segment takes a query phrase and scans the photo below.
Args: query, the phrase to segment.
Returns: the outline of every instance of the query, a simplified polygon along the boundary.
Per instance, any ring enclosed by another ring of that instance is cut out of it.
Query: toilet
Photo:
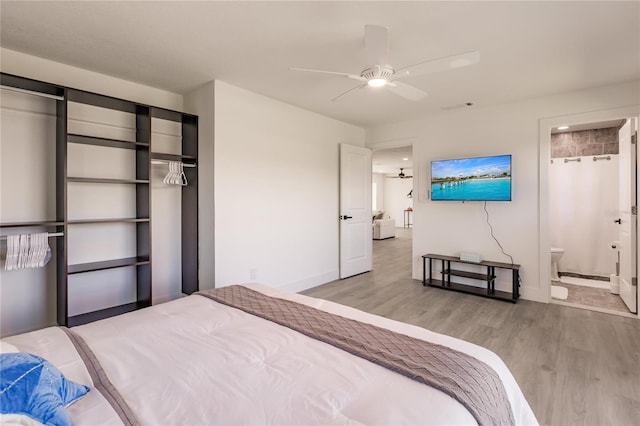
[[[560,278],[558,274],[558,262],[564,253],[564,249],[560,248],[551,248],[551,281],[560,281]]]

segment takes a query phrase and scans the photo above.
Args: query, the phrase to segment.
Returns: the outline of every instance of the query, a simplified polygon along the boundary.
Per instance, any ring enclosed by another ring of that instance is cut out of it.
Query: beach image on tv
[[[511,155],[433,161],[431,165],[431,184],[432,200],[473,201],[511,201]]]

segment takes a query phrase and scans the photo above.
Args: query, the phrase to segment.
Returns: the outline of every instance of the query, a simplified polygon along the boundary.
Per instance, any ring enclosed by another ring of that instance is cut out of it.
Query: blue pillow
[[[65,407],[85,395],[90,389],[86,386],[67,380],[57,368],[41,357],[27,353],[8,353],[0,355],[0,414],[24,414],[46,425],[64,426],[72,424]]]

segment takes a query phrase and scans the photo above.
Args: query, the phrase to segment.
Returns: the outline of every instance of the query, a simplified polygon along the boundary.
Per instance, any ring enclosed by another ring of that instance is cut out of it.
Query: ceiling
[[[404,169],[405,174],[409,175],[413,165],[412,146],[406,146],[404,147],[391,148],[387,149],[373,150],[372,155],[372,169],[374,173],[397,176],[400,172],[400,168]]]
[[[474,108],[638,79],[640,72],[640,2],[582,1],[555,2],[551,1],[472,2],[442,1],[268,2],[221,1],[217,2],[123,1],[0,1],[0,46],[37,56],[182,94],[214,78],[321,114],[364,127],[421,118],[470,101]],[[476,50],[481,53],[479,65],[402,80],[429,93],[429,97],[419,102],[408,101],[387,91],[366,87],[332,103],[331,99],[359,83],[343,77],[290,71],[289,67],[315,68],[359,74],[366,66],[362,34],[365,23],[390,27],[390,65],[400,68],[431,59]]]
[[[596,129],[615,128],[621,127],[624,123],[626,119],[619,119],[615,120],[587,123],[583,123],[567,126],[567,129],[561,129],[555,128],[551,129],[551,134],[560,133],[573,132],[580,131]]]

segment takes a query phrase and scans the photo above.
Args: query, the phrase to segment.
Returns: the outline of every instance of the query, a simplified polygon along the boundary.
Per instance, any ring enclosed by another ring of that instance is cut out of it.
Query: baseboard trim
[[[334,281],[339,279],[339,270],[334,270],[336,271],[331,271],[324,274],[289,283],[276,288],[290,292],[297,293],[329,282]]]
[[[594,280],[610,282],[610,277],[608,276],[606,277],[594,275],[588,275],[576,273],[566,272],[557,272],[560,277],[564,276],[578,278]]]

